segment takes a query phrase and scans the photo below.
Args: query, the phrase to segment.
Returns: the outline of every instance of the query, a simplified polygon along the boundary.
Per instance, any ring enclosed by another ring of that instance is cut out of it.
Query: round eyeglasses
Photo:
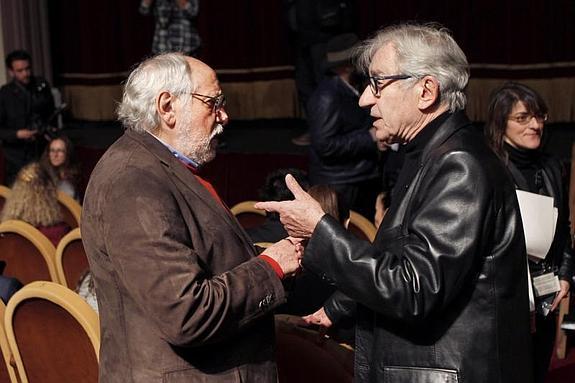
[[[226,101],[225,95],[222,93],[216,96],[210,96],[197,93],[190,93],[192,97],[196,98],[201,101],[207,105],[211,108],[213,112],[217,112],[224,108]]]
[[[545,114],[521,113],[514,116],[510,116],[509,115],[508,120],[514,121],[520,124],[521,125],[527,125],[534,117],[538,123],[543,123],[547,121],[548,120],[548,116],[549,115]]]

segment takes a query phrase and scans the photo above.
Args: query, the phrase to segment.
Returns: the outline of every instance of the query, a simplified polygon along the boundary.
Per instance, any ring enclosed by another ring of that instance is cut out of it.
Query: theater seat
[[[254,206],[257,201],[244,201],[235,205],[230,209],[243,228],[246,229],[257,226],[263,224],[265,220],[266,212],[262,210],[256,209],[255,210]]]
[[[98,355],[100,342],[99,323],[97,314],[80,296],[64,286],[51,282],[35,282],[25,286],[12,297],[7,306],[4,320],[7,338],[14,357],[19,375],[22,383],[34,382],[51,383],[98,383]]]
[[[340,383],[351,383],[353,379],[353,351],[347,346],[342,345],[329,338],[324,337],[314,330],[300,326],[301,318],[287,315],[275,315],[276,329],[276,354],[278,366],[279,383],[317,383],[321,382]]]

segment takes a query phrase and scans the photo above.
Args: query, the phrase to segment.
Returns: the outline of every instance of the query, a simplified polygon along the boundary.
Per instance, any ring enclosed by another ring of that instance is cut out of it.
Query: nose
[[[222,107],[222,108],[216,111],[216,121],[221,124],[225,126],[228,122],[229,121],[229,117],[225,109],[225,108]]]
[[[543,128],[543,122],[536,117],[534,116],[533,115],[529,122],[528,127],[535,130],[542,130]]]
[[[366,86],[363,92],[360,97],[359,102],[359,106],[363,108],[372,106],[376,103],[376,99],[371,90],[369,86]]]

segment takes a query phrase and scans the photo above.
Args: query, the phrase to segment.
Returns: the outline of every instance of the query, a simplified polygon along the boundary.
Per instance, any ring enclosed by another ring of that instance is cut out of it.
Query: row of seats
[[[0,300],[0,348],[3,355],[4,363],[0,363],[0,382],[23,383],[33,382],[54,383],[96,383],[98,379],[98,371],[100,340],[99,319],[95,311],[77,294],[64,286],[52,282],[38,281],[25,286],[11,298],[6,307]],[[297,382],[302,383],[322,381],[348,383],[353,381],[353,350],[337,343],[314,330],[301,327],[301,318],[279,314],[276,318],[276,340],[279,381],[283,383]]]
[[[36,281],[52,281],[74,289],[82,275],[89,267],[82,242],[80,229],[77,227],[64,236],[55,249],[52,244],[41,232],[31,225],[25,222],[16,220],[9,220],[0,224],[0,260],[6,261],[5,275],[16,278],[24,284]]]
[[[80,382],[97,383],[100,340],[99,320],[97,314],[81,297],[71,290],[59,284],[40,280],[26,285],[11,298],[6,307],[0,300],[0,348],[2,352],[4,363],[0,363],[0,382],[23,383],[33,382],[54,383]]]

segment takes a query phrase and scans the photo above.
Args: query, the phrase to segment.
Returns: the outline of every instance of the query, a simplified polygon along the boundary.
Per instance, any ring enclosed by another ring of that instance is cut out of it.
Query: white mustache
[[[217,124],[216,126],[210,135],[209,139],[210,141],[214,139],[217,136],[223,133],[224,132],[224,128],[222,124]]]

